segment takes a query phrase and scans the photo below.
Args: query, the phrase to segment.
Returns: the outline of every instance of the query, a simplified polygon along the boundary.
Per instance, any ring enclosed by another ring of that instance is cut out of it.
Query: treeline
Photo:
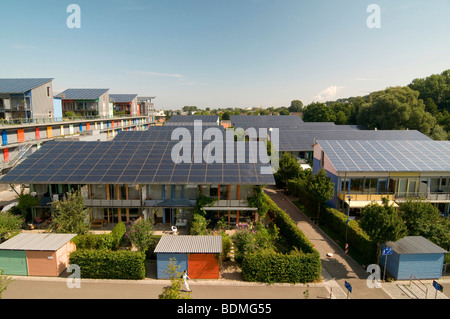
[[[437,140],[448,140],[450,136],[450,69],[439,74],[432,75],[428,77],[415,79],[408,85],[403,87],[399,86],[386,88],[385,90],[373,92],[367,96],[359,97],[354,97],[321,103],[316,102],[308,105],[303,109],[303,121],[308,122],[333,122],[337,124],[362,125],[370,129],[393,130],[401,130],[406,129],[417,130]]]

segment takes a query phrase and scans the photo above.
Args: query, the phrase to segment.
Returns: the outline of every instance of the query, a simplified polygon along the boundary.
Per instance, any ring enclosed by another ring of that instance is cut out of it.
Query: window
[[[369,194],[375,194],[377,191],[377,187],[378,179],[376,179],[366,178],[364,184],[364,193]]]
[[[363,192],[363,188],[364,180],[363,178],[359,178],[353,179],[352,177],[350,184],[350,193],[354,193],[354,194],[358,193],[362,193]]]
[[[47,96],[50,97],[50,88],[48,85],[47,90]]]

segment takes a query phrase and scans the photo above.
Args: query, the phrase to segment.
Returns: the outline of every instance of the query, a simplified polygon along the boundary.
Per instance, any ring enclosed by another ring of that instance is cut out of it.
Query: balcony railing
[[[85,206],[92,207],[141,207],[142,205],[142,201],[140,200],[120,200],[100,199],[84,199]]]

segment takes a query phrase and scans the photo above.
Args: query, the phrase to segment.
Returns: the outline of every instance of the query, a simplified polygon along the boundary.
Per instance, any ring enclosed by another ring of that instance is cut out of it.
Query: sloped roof
[[[109,94],[110,100],[111,102],[120,103],[131,103],[137,96],[137,94]]]
[[[432,254],[449,253],[444,249],[421,236],[407,236],[395,242],[391,242],[387,243],[387,247],[392,247],[394,251],[398,254]]]
[[[0,250],[9,250],[42,251],[56,251],[62,247],[68,242],[76,236],[76,234],[48,234],[38,233],[40,234],[32,233],[22,233],[6,241],[0,245]]]
[[[59,97],[68,100],[93,100],[97,99],[102,95],[108,91],[110,90],[108,89],[68,89],[58,94],[57,97]]]
[[[5,78],[0,80],[0,93],[24,93],[30,90],[40,86],[53,80],[53,78]]]
[[[160,240],[157,246],[154,251],[156,253],[222,253],[222,236],[200,236],[178,235],[164,235]]]

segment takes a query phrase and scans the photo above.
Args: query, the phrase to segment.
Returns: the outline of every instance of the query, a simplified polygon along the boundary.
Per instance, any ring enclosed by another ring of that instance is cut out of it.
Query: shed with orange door
[[[219,260],[222,249],[222,236],[214,236],[164,235],[160,240],[154,251],[157,257],[157,279],[166,279],[170,277],[166,271],[171,260],[180,266],[180,272],[187,270],[188,276],[192,279],[219,279],[220,273],[220,267]]]

